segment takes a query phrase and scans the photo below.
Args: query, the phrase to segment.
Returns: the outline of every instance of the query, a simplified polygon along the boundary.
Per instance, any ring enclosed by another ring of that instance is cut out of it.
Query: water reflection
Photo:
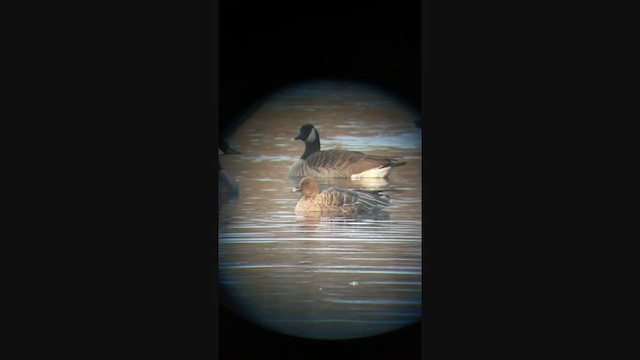
[[[277,94],[261,106],[228,140],[242,149],[242,154],[220,158],[223,167],[235,175],[240,187],[238,196],[219,203],[219,219],[218,258],[221,289],[239,313],[266,328],[290,335],[321,339],[340,339],[370,336],[397,329],[421,319],[421,243],[422,239],[421,180],[421,133],[414,123],[417,115],[391,99],[388,95],[352,84],[325,82],[304,85]],[[321,189],[331,186],[368,191],[383,191],[391,200],[391,206],[372,214],[353,216],[331,213],[312,213],[296,214],[294,209],[301,195],[290,191],[300,180],[288,178],[288,168],[300,155],[300,143],[293,140],[301,124],[312,123],[322,130],[323,143],[335,148],[402,156],[408,162],[387,179],[319,179]]]
[[[371,230],[370,226],[386,226],[383,222],[371,221],[367,222],[367,220],[390,220],[390,213],[384,210],[378,210],[371,213],[346,215],[340,212],[295,212],[297,216],[296,219],[300,225],[300,229],[309,230],[316,230],[322,224],[321,231],[342,230],[346,227],[352,226],[361,231]],[[362,227],[369,226],[369,228]]]
[[[308,219],[312,223],[302,222],[299,237],[285,241],[244,243],[241,251],[236,251],[232,254],[224,254],[222,280],[242,311],[269,328],[291,335],[330,339],[367,336],[390,330],[418,319],[420,315],[421,265],[420,258],[406,242],[401,240],[375,239],[367,240],[351,239],[365,229],[380,228],[380,224],[372,223],[318,222],[318,218]],[[320,223],[327,230],[334,229],[343,235],[328,236],[326,231],[319,230]]]

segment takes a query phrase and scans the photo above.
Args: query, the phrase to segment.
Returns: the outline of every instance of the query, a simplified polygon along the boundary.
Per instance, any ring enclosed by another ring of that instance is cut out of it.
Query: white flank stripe
[[[391,168],[392,167],[386,167],[384,168],[378,168],[372,169],[356,174],[351,175],[351,179],[372,178],[378,178],[385,177]]]

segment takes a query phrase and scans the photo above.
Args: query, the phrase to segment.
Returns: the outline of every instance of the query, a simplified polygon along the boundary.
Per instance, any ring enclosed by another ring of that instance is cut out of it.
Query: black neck
[[[321,151],[320,150],[320,143],[319,136],[320,135],[316,134],[316,138],[314,142],[309,143],[305,143],[305,151],[301,157],[301,159],[305,160],[306,158],[315,152]]]

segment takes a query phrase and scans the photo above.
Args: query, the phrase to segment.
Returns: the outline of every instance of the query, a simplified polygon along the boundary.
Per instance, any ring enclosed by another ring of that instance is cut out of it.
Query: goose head
[[[320,188],[318,183],[315,178],[311,177],[303,177],[300,181],[298,186],[293,188],[290,192],[301,192],[305,196],[310,196],[318,194],[320,192]]]
[[[316,129],[315,128],[312,124],[306,124],[302,126],[301,125],[299,132],[299,134],[293,139],[296,140],[300,140],[306,143],[311,143],[315,142],[318,137],[318,134]]]

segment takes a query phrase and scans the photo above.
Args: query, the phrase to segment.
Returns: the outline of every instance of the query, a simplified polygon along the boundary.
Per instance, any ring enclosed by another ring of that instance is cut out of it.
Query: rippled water
[[[241,190],[237,196],[220,196],[218,252],[220,287],[237,312],[260,325],[285,334],[320,339],[343,339],[369,336],[400,328],[419,320],[421,315],[422,231],[421,132],[413,123],[419,116],[388,94],[356,84],[331,82],[307,83],[281,92],[263,103],[227,141],[243,154],[220,156],[221,166],[236,178]],[[346,179],[320,180],[321,187],[336,186],[355,189],[384,190],[393,204],[380,213],[365,217],[347,217],[313,214],[303,215],[293,212],[301,194],[289,191],[299,180],[287,178],[288,167],[304,152],[304,143],[294,140],[300,125],[313,123],[318,130],[323,149],[338,148],[405,157],[408,163],[395,171],[389,179],[352,180]]]

